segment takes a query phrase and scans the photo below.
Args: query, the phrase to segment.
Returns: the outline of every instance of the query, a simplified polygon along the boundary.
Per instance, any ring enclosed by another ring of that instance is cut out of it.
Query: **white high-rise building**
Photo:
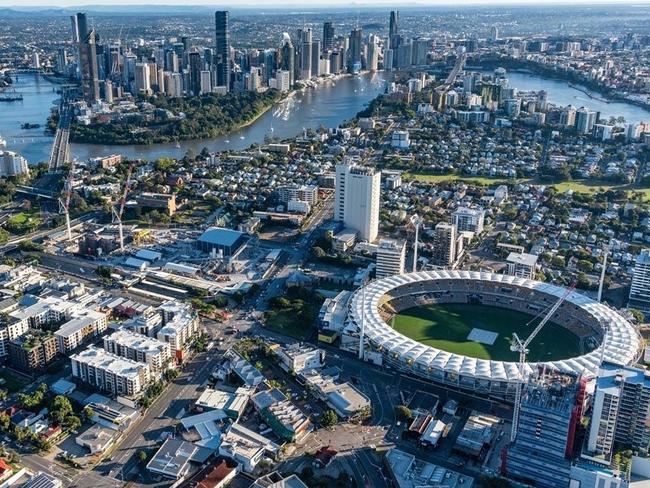
[[[289,91],[290,87],[291,73],[287,70],[278,70],[276,73],[276,88],[281,92],[285,92]]]
[[[485,211],[480,208],[458,207],[452,214],[452,221],[459,232],[470,231],[479,234],[483,231],[484,225],[484,217]]]
[[[588,452],[598,455],[604,455],[607,459],[613,453],[614,443],[628,445],[644,454],[648,453],[650,442],[650,376],[642,369],[605,362],[601,366],[598,377],[594,397],[592,414],[587,447]]]
[[[404,273],[405,265],[406,249],[405,242],[388,239],[381,239],[378,246],[376,256],[376,278],[379,279],[386,277]]]
[[[521,253],[511,252],[506,259],[507,263],[507,274],[513,276],[529,279],[535,279],[536,267],[538,256],[526,253]]]
[[[212,90],[211,76],[211,72],[203,69],[200,73],[200,87],[201,93],[205,94],[206,93],[210,93]]]
[[[143,94],[147,95],[151,93],[150,68],[149,63],[136,63],[135,68],[135,86],[137,93]]]
[[[596,112],[589,110],[584,107],[580,107],[576,112],[576,132],[583,134],[589,134],[592,130],[595,123],[597,122],[596,117]]]
[[[381,179],[381,172],[366,167],[356,166],[349,164],[338,164],[336,169],[335,205],[334,219],[344,223],[345,227],[358,231],[360,240],[371,242],[376,240],[378,234]]]
[[[645,310],[650,310],[650,249],[643,249],[636,259],[629,297],[630,306],[636,307]]]
[[[30,173],[26,159],[17,153],[10,151],[0,151],[0,176],[4,177],[11,176],[15,176]]]
[[[165,72],[164,79],[165,77],[165,94],[170,97],[181,97],[183,93],[182,75],[179,73]]]

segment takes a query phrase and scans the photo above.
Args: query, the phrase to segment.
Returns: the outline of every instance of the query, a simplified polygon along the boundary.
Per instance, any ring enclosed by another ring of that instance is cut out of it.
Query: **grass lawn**
[[[471,184],[490,185],[525,183],[541,186],[542,185],[555,187],[558,192],[562,193],[571,190],[578,193],[593,194],[603,191],[614,190],[619,190],[626,191],[630,197],[633,192],[638,192],[642,194],[645,201],[650,201],[650,188],[638,188],[628,184],[616,184],[595,180],[581,180],[569,181],[558,183],[549,183],[540,181],[536,179],[527,179],[521,178],[515,179],[482,177],[478,176],[464,176],[453,174],[429,174],[407,173],[403,176],[407,179],[414,179],[418,181],[429,183],[441,183],[453,181],[459,181]]]
[[[532,331],[539,321],[539,319],[527,326],[533,317],[521,312],[494,307],[464,304],[441,304],[412,308],[404,311],[394,317],[391,325],[400,333],[419,342],[450,352],[483,359],[513,361],[518,358],[518,354],[510,351],[510,339],[514,331],[523,341]],[[529,346],[528,361],[549,361],[574,357],[580,354],[578,337],[560,326],[548,323]],[[479,328],[499,334],[493,345],[486,345],[466,339],[473,328]]]
[[[275,311],[271,314],[267,314],[265,324],[267,328],[291,337],[302,340],[308,338],[314,330],[315,321],[318,311],[311,321],[305,320],[301,316],[296,314],[293,310],[280,310]]]
[[[462,181],[468,183],[486,185],[511,184],[522,180],[521,179],[493,178],[477,176],[464,176],[453,174],[427,174],[407,173],[403,176],[407,179],[413,179],[428,183],[440,183],[452,181]]]

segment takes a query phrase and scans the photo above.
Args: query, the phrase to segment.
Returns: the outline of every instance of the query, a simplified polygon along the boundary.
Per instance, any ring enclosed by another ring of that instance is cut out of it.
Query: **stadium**
[[[365,336],[365,357],[409,374],[438,383],[499,398],[510,398],[522,376],[516,361],[499,359],[505,348],[489,349],[498,340],[507,342],[514,331],[524,340],[530,331],[518,322],[507,324],[507,315],[497,331],[481,329],[481,307],[487,312],[501,309],[505,313],[520,313],[522,317],[537,317],[537,323],[565,292],[566,288],[512,276],[482,272],[443,270],[397,275],[372,282],[354,293],[348,303],[347,330],[354,329]],[[623,364],[635,363],[641,351],[642,341],[634,326],[612,309],[577,292],[571,292],[545,326],[556,328],[550,332],[557,340],[545,348],[552,351],[556,347],[568,353],[573,350],[576,354],[526,364],[524,374],[528,375],[542,368],[550,368],[564,372],[592,376],[596,375],[601,359]],[[477,327],[467,327],[468,336],[462,341],[464,349],[471,343],[484,344],[478,354],[463,355],[455,342],[447,341],[448,347],[426,345],[397,331],[391,326],[396,316],[423,307],[450,304],[472,305]],[[574,349],[566,349],[565,339],[570,336],[575,338]],[[532,342],[530,357],[534,355]],[[487,360],[476,356],[486,355]]]

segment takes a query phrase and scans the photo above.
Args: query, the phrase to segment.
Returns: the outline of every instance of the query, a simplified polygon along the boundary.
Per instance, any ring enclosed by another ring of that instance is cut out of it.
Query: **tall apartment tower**
[[[608,458],[613,454],[614,442],[629,446],[645,455],[649,452],[650,440],[650,376],[642,369],[604,362],[599,371],[593,403],[592,415],[587,446],[587,450],[591,453]]]
[[[588,109],[584,107],[580,107],[576,112],[576,121],[575,123],[576,131],[581,134],[588,134],[592,132],[593,127],[597,120],[597,113]]]
[[[535,486],[542,488],[568,487],[571,464],[566,458],[573,452],[576,430],[580,422],[585,392],[585,383],[579,378],[554,373],[531,380],[524,388],[519,419],[519,426],[515,442],[508,448],[506,460],[506,470],[509,477],[534,482]]]
[[[283,35],[282,45],[280,51],[280,66],[281,70],[289,72],[289,82],[290,86],[293,86],[295,79],[295,51],[289,34],[285,32]]]
[[[458,232],[456,226],[452,224],[441,222],[436,225],[434,237],[432,257],[432,264],[445,267],[453,267],[460,252],[459,245],[462,251],[462,237],[458,237]]]
[[[72,22],[73,30],[76,26],[76,32],[73,32],[73,39],[78,39],[79,59],[79,67],[81,75],[81,80],[83,97],[88,103],[92,103],[100,99],[100,95],[98,69],[96,46],[96,34],[93,28],[89,30],[85,13],[77,13]]]
[[[344,223],[345,227],[358,231],[360,240],[371,242],[376,240],[378,233],[381,178],[381,172],[365,167],[356,166],[348,164],[338,164],[336,168],[336,179],[334,219]]]
[[[650,310],[650,249],[643,249],[637,257],[634,270],[629,297],[629,302],[631,306],[645,310]]]
[[[480,208],[458,207],[452,214],[452,221],[456,226],[459,232],[470,231],[479,234],[483,231],[484,225],[484,219],[485,211]]]
[[[376,256],[376,278],[379,279],[386,277],[404,273],[405,267],[406,247],[405,242],[388,239],[381,239],[378,246]]]
[[[335,30],[332,22],[325,22],[323,26],[323,36],[322,47],[323,53],[333,49],[334,45],[334,40]]]
[[[228,91],[230,88],[230,44],[229,21],[229,11],[217,11],[215,14],[215,28],[216,34],[215,36],[216,44],[215,48],[216,80],[216,86],[225,86]]]

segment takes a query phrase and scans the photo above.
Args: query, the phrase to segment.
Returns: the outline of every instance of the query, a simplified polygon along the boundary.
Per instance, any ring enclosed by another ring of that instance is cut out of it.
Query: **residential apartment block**
[[[139,362],[148,363],[152,373],[160,373],[167,367],[168,363],[171,359],[171,349],[170,344],[161,341],[157,339],[126,330],[119,330],[104,338],[103,346],[107,352]]]

